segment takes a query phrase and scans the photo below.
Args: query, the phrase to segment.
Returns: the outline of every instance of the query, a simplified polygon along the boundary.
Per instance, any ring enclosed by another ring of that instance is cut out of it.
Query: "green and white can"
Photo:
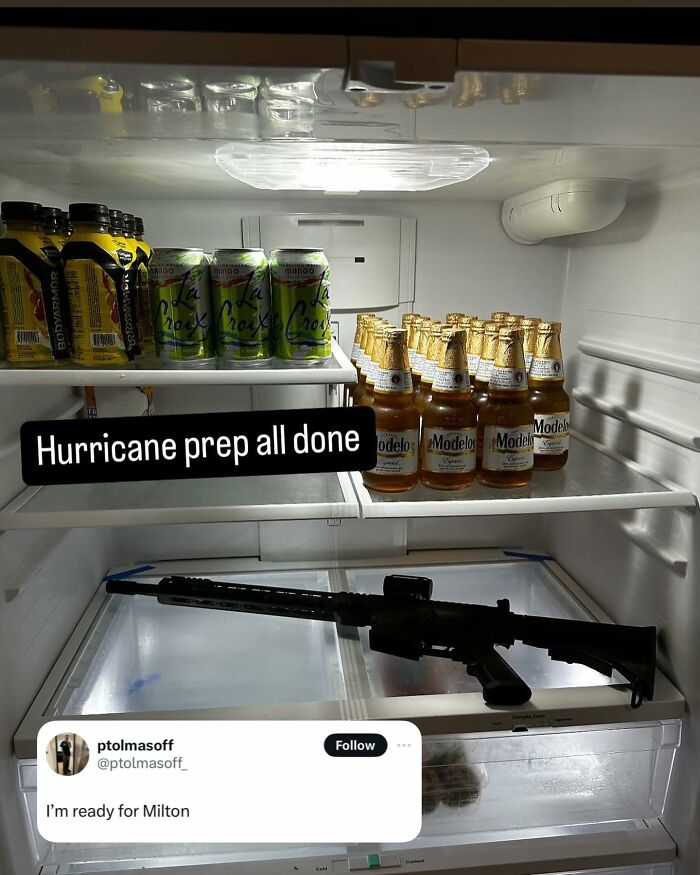
[[[209,368],[215,366],[215,332],[213,322],[209,278],[209,263],[202,249],[184,248],[156,248],[153,253],[149,268],[149,279],[156,351],[159,362],[168,366],[192,368]]]
[[[210,269],[217,355],[225,365],[232,366],[264,364],[272,357],[272,319],[270,299],[268,262],[262,249],[217,249],[214,254]]]
[[[293,366],[318,364],[331,356],[330,266],[324,252],[319,249],[277,249],[272,252],[270,264],[272,299],[274,352],[282,363]]]

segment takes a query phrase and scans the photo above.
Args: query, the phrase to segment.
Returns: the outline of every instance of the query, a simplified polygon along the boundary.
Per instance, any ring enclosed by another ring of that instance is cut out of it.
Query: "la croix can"
[[[262,249],[217,249],[214,253],[210,268],[211,284],[217,355],[225,366],[253,365],[266,363],[272,356],[272,319],[270,295],[268,262]]]
[[[272,252],[270,266],[273,318],[273,337],[275,354],[283,364],[295,366],[319,364],[331,355],[330,265],[322,249],[277,249]]]

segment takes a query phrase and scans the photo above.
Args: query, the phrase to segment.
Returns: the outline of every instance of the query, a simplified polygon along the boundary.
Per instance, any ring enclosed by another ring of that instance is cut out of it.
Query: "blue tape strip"
[[[514,551],[503,550],[504,555],[516,558],[521,558],[536,561],[541,561],[552,560],[553,556],[546,554],[537,554]]]
[[[143,565],[130,569],[126,571],[106,576],[102,579],[105,581],[113,581],[122,579],[126,579],[134,575],[143,573],[152,570],[156,567],[152,565]]]

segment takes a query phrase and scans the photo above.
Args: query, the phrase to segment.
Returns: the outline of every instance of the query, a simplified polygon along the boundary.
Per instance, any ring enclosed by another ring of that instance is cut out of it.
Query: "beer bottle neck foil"
[[[535,383],[539,381],[547,383],[564,382],[564,372],[560,339],[561,323],[550,321],[541,321],[537,328],[535,352],[530,367],[531,380]]]
[[[413,395],[413,385],[409,363],[405,329],[390,328],[384,331],[384,348],[381,366],[378,370],[374,389],[375,393],[390,395]]]
[[[432,384],[433,392],[446,392],[450,393],[467,392],[470,388],[470,380],[465,349],[466,341],[466,332],[461,328],[448,331],[443,331],[439,343],[436,365]]]
[[[520,328],[501,328],[499,331],[496,355],[489,379],[489,393],[501,391],[512,392],[516,391],[526,393],[528,386],[523,347],[523,334]]]

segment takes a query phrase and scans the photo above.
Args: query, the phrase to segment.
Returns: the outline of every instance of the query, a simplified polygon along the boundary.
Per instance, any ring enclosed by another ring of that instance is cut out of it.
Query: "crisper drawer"
[[[630,724],[560,729],[533,729],[521,733],[505,732],[426,737],[423,742],[423,837],[519,830],[541,827],[568,826],[618,821],[623,819],[659,817],[663,813],[670,774],[680,737],[680,721],[663,721],[646,724]]]

